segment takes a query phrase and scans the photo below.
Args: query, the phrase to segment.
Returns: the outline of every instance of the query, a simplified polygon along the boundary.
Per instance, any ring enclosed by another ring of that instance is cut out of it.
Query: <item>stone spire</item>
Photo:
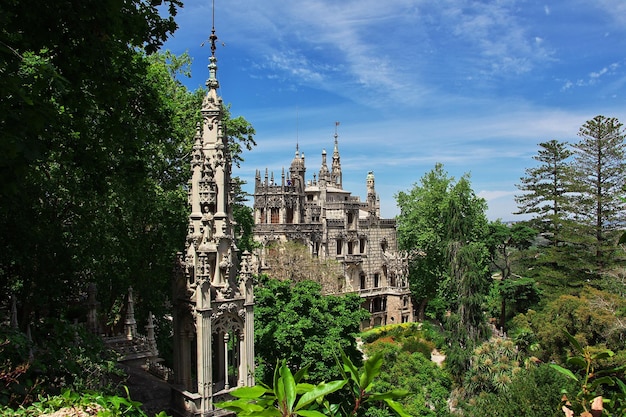
[[[341,122],[335,122],[334,147],[333,155],[332,160],[331,177],[331,181],[334,186],[342,190],[342,173],[341,169],[340,156],[338,148],[338,134],[337,129],[340,123]]]
[[[132,340],[136,337],[137,331],[137,325],[134,314],[134,306],[133,291],[132,287],[129,287],[128,291],[127,308],[124,327],[125,331],[125,335],[128,340]]]
[[[184,255],[180,254],[180,262],[174,281],[174,381],[172,397],[177,414],[188,416],[207,416],[214,414],[213,397],[225,395],[230,388],[254,385],[253,304],[251,276],[238,277],[238,249],[235,243],[233,208],[234,199],[233,184],[231,180],[232,162],[223,120],[224,113],[222,100],[218,93],[215,25],[210,36],[211,51],[207,89],[201,108],[202,121],[196,131],[191,158],[191,178],[189,182],[189,202],[191,211]]]

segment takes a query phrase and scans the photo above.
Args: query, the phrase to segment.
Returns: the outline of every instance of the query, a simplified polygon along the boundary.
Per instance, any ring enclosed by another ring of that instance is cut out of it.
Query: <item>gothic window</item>
[[[366,287],[366,278],[364,273],[361,273],[360,276],[360,289],[365,289]]]
[[[360,252],[361,254],[365,254],[365,251],[366,239],[362,238],[360,240]]]
[[[337,239],[336,242],[336,254],[338,255],[342,255],[342,251],[343,243],[341,239]]]
[[[347,222],[349,227],[353,225],[354,219],[354,214],[351,212],[350,211],[347,215]]]
[[[270,211],[271,219],[271,224],[278,224],[279,222],[279,208],[271,208],[271,213]]]
[[[259,210],[260,216],[259,222],[262,224],[266,223],[266,214],[264,209],[261,209]]]
[[[353,254],[353,250],[354,242],[350,241],[348,243],[348,254]]]
[[[377,273],[375,273],[374,276],[374,287],[377,288],[379,287],[380,282],[380,275]]]
[[[294,210],[292,207],[288,207],[286,210],[286,223],[290,224],[294,222]]]

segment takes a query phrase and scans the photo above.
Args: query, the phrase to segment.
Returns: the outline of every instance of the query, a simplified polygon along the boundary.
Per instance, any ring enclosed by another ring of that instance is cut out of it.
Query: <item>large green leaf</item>
[[[358,370],[347,355],[342,351],[341,350],[341,354],[343,365],[343,370],[349,374],[351,379],[358,385],[360,381],[359,380],[359,374]]]
[[[347,382],[347,380],[338,380],[327,383],[322,383],[318,385],[312,390],[301,396],[294,410],[299,410],[317,400],[325,396],[342,388]]]
[[[379,375],[380,371],[383,361],[382,353],[378,352],[372,357],[367,360],[364,365],[364,372],[360,376],[359,385],[362,390],[368,390],[374,379]]]
[[[401,417],[412,417],[403,407],[401,404],[391,399],[385,399],[386,404]]]
[[[579,380],[577,376],[569,370],[558,365],[554,364],[550,364],[551,367],[556,370],[562,374],[575,381]]]
[[[255,399],[260,397],[269,391],[261,386],[257,385],[252,387],[242,387],[238,388],[230,393],[233,397],[248,399]]]
[[[291,413],[296,399],[296,384],[293,375],[286,364],[283,364],[280,369],[280,373],[282,382],[285,393],[285,399],[288,413]]]
[[[403,398],[410,394],[410,392],[406,390],[393,390],[388,392],[380,393],[374,393],[367,396],[367,401],[380,401],[390,399],[398,399]]]
[[[587,365],[587,363],[585,359],[581,357],[577,356],[573,357],[571,357],[567,359],[567,363],[571,364],[580,369],[585,369]]]
[[[246,413],[259,412],[263,410],[263,407],[247,400],[241,399],[236,400],[216,403],[214,405],[218,408],[230,410],[239,413]]]
[[[329,417],[324,414],[318,411],[314,410],[299,410],[301,411],[297,411],[296,414],[301,416],[304,417]]]
[[[578,341],[568,332],[565,330],[563,330],[563,332],[568,340],[576,349],[580,354],[584,353],[584,351],[582,347]]]
[[[614,356],[614,352],[610,350],[607,349],[594,354],[592,357],[593,360],[600,360],[609,358],[613,356]]]

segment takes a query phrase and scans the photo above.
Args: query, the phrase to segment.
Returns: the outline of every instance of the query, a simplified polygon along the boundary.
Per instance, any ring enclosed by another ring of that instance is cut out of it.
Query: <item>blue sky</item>
[[[514,220],[516,185],[526,169],[534,166],[538,143],[553,139],[575,142],[580,125],[599,114],[626,120],[626,4],[623,0],[491,1],[447,0],[266,0],[215,0],[219,91],[234,116],[242,115],[255,126],[257,147],[245,155],[245,164],[234,172],[250,183],[246,190],[252,193],[255,170],[268,168],[279,176],[282,168],[288,168],[297,143],[306,156],[307,180],[320,169],[322,148],[332,153],[336,120],[341,123],[338,129],[344,187],[364,199],[366,172],[374,171],[384,217],[398,215],[394,194],[408,190],[439,161],[455,179],[469,172],[474,191],[487,200],[489,219]],[[188,0],[176,18],[180,28],[164,47],[179,55],[187,50],[194,60],[191,79],[183,80],[191,90],[203,86],[208,74],[209,45],[200,46],[211,34],[211,1]]]

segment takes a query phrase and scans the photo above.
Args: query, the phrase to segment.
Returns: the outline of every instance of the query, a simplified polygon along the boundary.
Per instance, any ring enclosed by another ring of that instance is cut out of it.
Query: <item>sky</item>
[[[408,191],[439,162],[454,179],[469,173],[473,190],[487,201],[489,220],[521,221],[514,199],[520,179],[528,168],[535,167],[539,143],[554,139],[576,143],[580,126],[599,114],[626,122],[626,2],[622,0],[578,1],[466,0],[215,0],[219,92],[234,116],[243,116],[255,127],[257,147],[243,155],[245,162],[233,173],[249,183],[244,189],[252,194],[256,169],[273,172],[279,179],[282,168],[288,169],[297,146],[305,155],[308,181],[320,170],[322,149],[332,155],[336,122],[344,188],[365,200],[367,172],[373,170],[383,218],[399,215],[395,194]],[[182,80],[189,89],[201,88],[208,77],[209,38],[212,24],[212,0],[187,0],[176,17],[179,28],[163,47],[178,55],[187,51],[193,59],[192,78]]]

